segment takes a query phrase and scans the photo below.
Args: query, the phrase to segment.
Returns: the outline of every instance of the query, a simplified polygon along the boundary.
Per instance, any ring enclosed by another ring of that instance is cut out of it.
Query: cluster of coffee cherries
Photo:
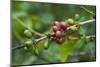
[[[70,27],[70,30],[71,32],[76,32],[78,30],[78,27],[79,27],[78,24],[74,21],[74,19],[71,18],[68,19],[67,22],[61,22],[60,24],[59,21],[56,20],[56,21],[54,21],[54,23],[53,23],[53,33],[54,33],[54,39],[56,43],[61,44],[64,42],[64,36],[69,27]],[[73,26],[73,25],[76,25],[76,26]],[[71,26],[71,27],[70,26]]]
[[[27,50],[33,45],[33,41],[32,38],[33,40],[32,36],[32,32],[30,30],[26,29],[25,31],[24,29],[24,35],[27,37],[25,43],[24,41],[25,46],[24,49]]]
[[[56,20],[55,22],[54,20],[53,27],[54,39],[56,42],[56,43],[61,44],[65,41],[64,40],[63,35],[64,37],[64,31],[67,30],[68,26],[66,23],[61,23],[61,24]]]

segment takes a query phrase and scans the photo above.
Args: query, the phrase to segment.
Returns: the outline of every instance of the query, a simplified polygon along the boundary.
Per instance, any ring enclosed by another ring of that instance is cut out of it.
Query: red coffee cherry
[[[56,20],[55,22],[54,20],[54,25],[58,27],[60,26],[60,23]]]
[[[61,27],[62,30],[66,30],[68,26],[66,23],[61,23],[60,27]]]
[[[63,38],[56,38],[56,43],[61,44],[65,41],[64,40]]]
[[[57,31],[55,34],[56,37],[58,38],[62,36],[62,32],[61,31]]]
[[[53,31],[55,34],[58,30],[58,27],[57,26],[53,26]]]

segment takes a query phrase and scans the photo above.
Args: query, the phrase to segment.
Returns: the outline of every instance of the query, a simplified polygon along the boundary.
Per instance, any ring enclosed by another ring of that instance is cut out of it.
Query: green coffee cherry
[[[23,49],[28,52],[32,50],[30,48],[32,47],[25,46]]]
[[[28,30],[25,30],[24,32],[25,36],[30,37],[32,37],[32,32]]]
[[[32,40],[29,40],[25,41],[25,43],[26,46],[30,46],[34,43],[33,42]]]
[[[79,20],[80,17],[79,14],[75,14],[75,20]]]
[[[28,49],[25,45],[24,50],[28,50]]]
[[[71,18],[69,18],[67,22],[68,22],[69,25],[74,25],[75,23],[75,21]]]
[[[48,41],[46,41],[44,45],[44,49],[48,49],[49,47]]]

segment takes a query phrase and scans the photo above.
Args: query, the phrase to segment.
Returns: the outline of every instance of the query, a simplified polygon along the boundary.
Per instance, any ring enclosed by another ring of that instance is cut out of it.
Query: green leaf
[[[60,52],[60,60],[61,62],[65,62],[68,58],[70,54],[73,49],[74,45],[77,43],[77,40],[68,40],[64,42],[61,47]]]

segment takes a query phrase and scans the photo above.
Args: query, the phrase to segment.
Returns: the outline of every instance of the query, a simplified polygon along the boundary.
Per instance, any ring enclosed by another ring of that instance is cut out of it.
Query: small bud
[[[80,17],[79,14],[75,14],[75,20],[79,20]]]
[[[24,50],[28,50],[28,49],[25,45]]]

